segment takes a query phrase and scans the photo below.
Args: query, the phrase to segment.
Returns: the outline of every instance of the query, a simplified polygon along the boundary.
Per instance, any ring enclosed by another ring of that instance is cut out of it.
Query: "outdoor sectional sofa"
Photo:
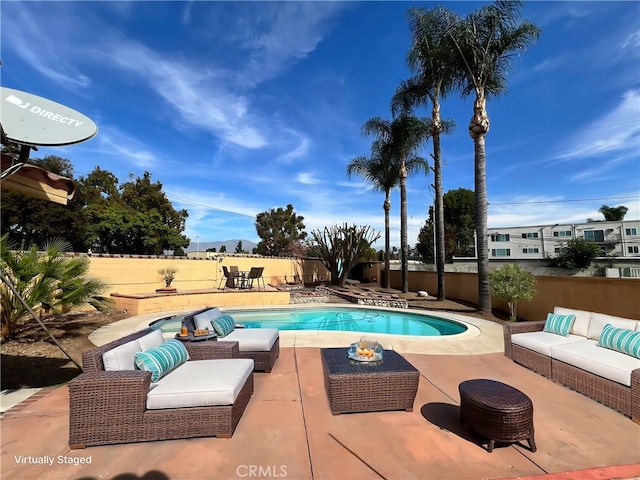
[[[240,358],[252,359],[254,363],[254,371],[259,371],[270,373],[279,355],[279,330],[272,328],[243,328],[235,323],[230,315],[224,313],[217,308],[207,307],[184,315],[185,326],[190,333],[197,329],[207,330],[218,335],[217,340],[238,342]],[[229,329],[226,331],[214,330],[214,323],[222,317],[229,319]]]
[[[72,449],[83,448],[88,446],[208,436],[231,437],[253,393],[253,360],[239,358],[238,342],[183,342],[189,358],[152,383],[152,377],[156,372],[135,369],[134,354],[156,350],[183,344],[175,340],[164,341],[161,330],[147,328],[83,353],[83,373],[69,382],[69,444]]]
[[[505,355],[514,361],[554,381],[571,388],[628,416],[636,423],[640,423],[640,359],[632,355],[598,345],[604,329],[612,327],[626,331],[640,332],[640,321],[598,313],[560,307],[554,307],[554,315],[574,315],[575,317],[567,336],[545,331],[546,321],[538,321],[511,323],[504,324],[504,333]],[[627,334],[636,338],[635,333]]]

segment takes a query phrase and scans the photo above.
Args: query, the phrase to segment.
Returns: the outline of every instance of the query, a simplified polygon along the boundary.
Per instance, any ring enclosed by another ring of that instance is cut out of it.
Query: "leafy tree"
[[[342,226],[336,225],[319,230],[312,230],[311,235],[310,250],[314,252],[324,266],[330,271],[332,284],[344,286],[348,273],[364,256],[369,254],[370,245],[380,238],[380,234],[368,226],[349,226],[345,222]]]
[[[392,101],[392,110],[394,114],[400,111],[409,111],[422,104],[431,104],[432,110],[429,125],[429,135],[433,140],[434,177],[435,203],[436,259],[438,281],[437,300],[445,300],[444,258],[445,252],[445,227],[443,207],[442,162],[440,135],[451,133],[455,124],[448,120],[442,120],[440,110],[440,99],[445,97],[453,88],[460,75],[457,63],[451,60],[453,47],[448,32],[457,15],[440,6],[427,11],[419,8],[412,8],[409,12],[409,20],[412,38],[412,44],[407,55],[407,63],[414,76],[400,84]]]
[[[214,247],[210,247],[212,248],[209,248],[205,251],[208,252],[214,252],[214,253],[216,252],[216,248]]]
[[[385,229],[384,233],[385,243],[384,258],[385,262],[386,280],[386,288],[390,288],[390,266],[389,262],[390,256],[390,221],[389,217],[391,208],[390,195],[391,190],[397,186],[399,182],[400,172],[400,164],[391,157],[381,152],[377,142],[373,142],[371,149],[371,157],[369,158],[362,156],[357,157],[351,160],[347,167],[347,174],[350,176],[354,174],[360,175],[372,185],[374,189],[385,192],[385,200],[383,204],[383,208],[385,217]]]
[[[402,290],[405,294],[409,291],[408,282],[408,223],[406,185],[408,175],[421,170],[427,172],[428,165],[425,159],[415,154],[429,137],[428,128],[429,120],[415,117],[404,112],[392,121],[376,117],[370,119],[362,126],[362,132],[367,135],[374,135],[377,141],[377,147],[383,155],[388,156],[399,163],[400,179],[401,217],[401,251],[402,273]]]
[[[306,238],[305,226],[303,222],[304,217],[296,214],[292,205],[288,204],[285,210],[280,207],[263,212],[257,215],[255,224],[257,233],[261,240],[256,248],[257,253],[268,256],[290,255],[298,248],[300,242]]]
[[[519,265],[515,264],[507,264],[494,271],[490,275],[490,284],[493,295],[507,301],[510,311],[510,321],[516,321],[517,317],[517,303],[521,300],[530,300],[535,293],[535,286],[536,280],[534,276]]]
[[[444,239],[445,247],[445,262],[451,262],[454,256],[471,256],[475,254],[474,233],[474,193],[470,190],[463,188],[450,190],[443,195],[445,231]],[[434,249],[433,232],[434,218],[432,205],[429,209],[429,215],[418,236],[418,242],[416,246],[424,263],[434,263],[433,251]]]
[[[0,239],[0,265],[4,274],[32,310],[39,309],[45,312],[61,313],[69,311],[73,307],[90,305],[100,310],[107,308],[107,300],[101,295],[105,287],[103,283],[88,276],[89,260],[85,257],[68,257],[63,253],[70,248],[70,244],[62,239],[52,241],[45,245],[42,250],[33,244],[27,251],[16,250],[5,233]],[[7,338],[13,334],[16,323],[28,314],[28,310],[3,281],[0,285],[1,301],[0,313],[2,337]]]
[[[243,244],[241,240],[239,240],[235,248],[235,253],[242,253],[244,252],[243,248]]]
[[[176,249],[174,249],[173,255],[176,256],[184,256],[186,255],[182,247],[176,247]]]
[[[554,258],[549,259],[551,266],[567,269],[573,269],[588,268],[595,259],[603,254],[602,249],[596,244],[582,238],[578,238],[569,241],[561,247],[558,255]]]
[[[602,205],[598,212],[603,214],[605,221],[622,221],[629,209],[626,206],[610,207],[606,205]]]
[[[180,232],[184,230],[188,212],[184,210],[176,211],[165,195],[160,182],[152,183],[150,172],[145,172],[142,178],[130,178],[130,181],[118,186],[116,177],[109,172],[97,168],[85,178],[81,178],[83,188],[91,202],[85,212],[85,219],[87,223],[88,245],[93,251],[112,253],[161,254],[166,250],[189,247],[190,240]]]
[[[469,132],[474,142],[475,186],[475,214],[477,241],[478,287],[479,310],[485,313],[491,313],[491,299],[489,287],[487,221],[486,166],[485,138],[490,124],[486,108],[487,99],[491,96],[497,96],[505,92],[507,84],[507,73],[513,57],[530,46],[539,35],[540,29],[528,21],[519,22],[522,2],[497,0],[493,5],[484,6],[468,15],[463,21],[456,22],[451,30],[450,35],[458,53],[457,58],[464,73],[462,93],[463,98],[473,93],[475,97],[472,116],[469,127]]]
[[[31,198],[19,193],[6,191],[2,191],[2,215],[0,221],[0,231],[7,234],[10,242],[20,248],[28,248],[32,245],[43,245],[48,239],[56,237],[63,238],[70,242],[75,251],[85,251],[86,223],[83,217],[84,197],[82,191],[78,188],[73,197],[66,206],[41,199]],[[59,175],[64,176],[73,180],[73,167],[67,159],[55,156],[47,156],[42,159],[34,159],[29,162]]]
[[[220,253],[226,253],[227,251],[226,245],[221,245],[220,249]]]

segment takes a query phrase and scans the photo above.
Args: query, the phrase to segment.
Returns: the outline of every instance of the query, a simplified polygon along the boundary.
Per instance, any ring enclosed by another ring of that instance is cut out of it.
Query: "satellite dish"
[[[12,142],[27,146],[61,146],[79,143],[88,140],[97,134],[97,127],[93,121],[84,115],[63,105],[32,94],[0,86],[0,121],[7,139]]]

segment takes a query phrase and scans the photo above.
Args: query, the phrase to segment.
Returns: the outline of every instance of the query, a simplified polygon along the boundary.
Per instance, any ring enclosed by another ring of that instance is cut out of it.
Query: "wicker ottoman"
[[[337,415],[342,413],[369,412],[389,410],[401,410],[412,411],[419,381],[419,371],[395,351],[384,350],[382,362],[374,365],[355,361],[348,358],[348,350],[344,348],[322,348],[321,355],[325,386],[332,414]]]
[[[467,424],[471,429],[489,440],[487,451],[491,453],[496,442],[515,442],[526,439],[532,452],[537,451],[534,439],[533,406],[531,399],[524,393],[506,384],[497,381],[485,379],[467,380],[459,384],[460,402],[460,421]]]

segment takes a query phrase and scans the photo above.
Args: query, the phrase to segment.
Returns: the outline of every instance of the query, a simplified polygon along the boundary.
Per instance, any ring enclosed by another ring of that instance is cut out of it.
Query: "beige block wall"
[[[543,320],[549,312],[553,311],[554,305],[636,319],[640,319],[640,280],[621,278],[560,276],[536,276],[536,294],[532,300],[518,302],[518,317],[528,320]],[[445,292],[447,298],[461,300],[475,304],[478,300],[477,283],[477,275],[473,273],[445,272]],[[437,272],[421,272],[409,271],[409,288],[412,293],[423,289],[433,296],[437,295]],[[493,308],[505,313],[509,312],[507,302],[492,296]],[[391,287],[401,289],[401,271],[391,271]]]
[[[151,293],[165,285],[159,270],[169,266],[178,270],[171,285],[179,291],[217,288],[223,276],[222,266],[237,266],[240,271],[248,271],[253,267],[265,267],[263,274],[264,282],[274,286],[287,283],[314,282],[321,279],[326,280],[331,276],[317,259],[274,258],[241,256],[223,256],[212,260],[177,258],[172,257],[160,258],[141,256],[91,256],[89,274],[105,282],[107,286],[106,295],[113,293],[127,294],[142,293]]]

